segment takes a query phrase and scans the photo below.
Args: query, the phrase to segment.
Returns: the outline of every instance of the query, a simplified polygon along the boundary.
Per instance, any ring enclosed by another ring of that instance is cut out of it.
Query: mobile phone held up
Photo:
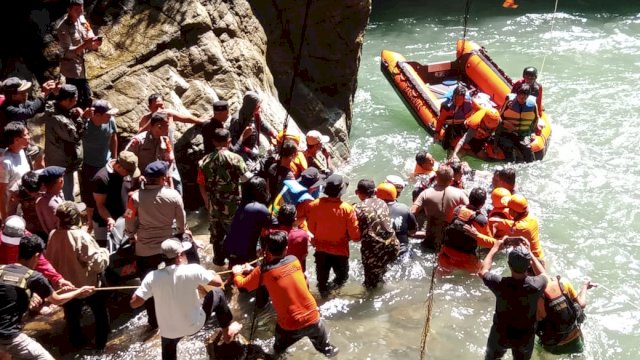
[[[503,245],[505,247],[515,247],[520,245],[523,243],[521,237],[508,237],[504,240]]]

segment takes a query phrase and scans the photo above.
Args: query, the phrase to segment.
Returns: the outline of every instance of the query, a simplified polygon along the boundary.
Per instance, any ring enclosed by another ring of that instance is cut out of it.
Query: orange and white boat
[[[419,123],[432,135],[434,135],[436,122],[440,113],[440,106],[451,94],[453,89],[461,82],[468,88],[473,96],[473,100],[500,110],[503,106],[512,86],[512,80],[487,54],[485,49],[470,41],[459,40],[457,44],[456,59],[452,61],[437,62],[423,65],[415,61],[407,61],[401,54],[387,50],[383,50],[381,56],[381,70]],[[543,110],[539,120],[543,126],[541,130],[536,130],[531,146],[535,160],[542,160],[548,148],[551,134],[551,128],[549,118]],[[504,153],[491,142],[487,142],[483,154],[473,153],[468,146],[463,147],[463,152],[489,160],[504,160]]]

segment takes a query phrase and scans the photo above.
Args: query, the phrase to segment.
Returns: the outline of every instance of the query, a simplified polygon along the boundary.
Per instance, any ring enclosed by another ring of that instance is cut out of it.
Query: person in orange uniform
[[[460,84],[453,91],[452,98],[441,104],[440,114],[436,122],[435,131],[437,140],[441,142],[442,146],[445,150],[449,150],[453,148],[453,143],[455,139],[463,135],[465,131],[465,121],[474,113],[474,106],[470,99],[467,99],[467,90],[464,86]],[[444,134],[441,134],[441,130],[444,126]]]
[[[412,178],[422,175],[428,178],[435,178],[435,172],[437,169],[436,162],[432,155],[426,151],[421,150],[416,154],[415,158],[416,164],[413,172],[411,175]]]
[[[504,188],[498,187],[493,190],[491,194],[491,198],[493,207],[491,211],[489,212],[488,217],[489,228],[491,229],[494,237],[499,238],[507,234],[502,234],[496,231],[494,225],[502,220],[506,219],[510,220],[512,219],[508,207],[502,204],[502,198],[511,196],[512,195],[510,191]]]
[[[302,174],[302,172],[308,168],[308,163],[306,158],[304,152],[298,150],[296,155],[290,163],[289,167],[293,174],[296,179]],[[293,141],[298,149],[300,145],[300,136],[292,134],[288,132],[284,137],[284,131],[280,131],[274,140],[274,144],[276,147],[276,151],[279,152],[284,140],[289,140]]]
[[[269,234],[266,245],[266,255],[264,264],[256,268],[252,268],[249,264],[237,265],[232,268],[235,285],[240,289],[251,291],[256,290],[261,284],[265,286],[271,298],[277,317],[277,323],[275,331],[274,353],[279,354],[284,353],[288,347],[304,337],[308,337],[316,350],[328,357],[333,357],[338,354],[339,349],[329,343],[327,331],[321,319],[317,304],[310,292],[299,261],[292,255],[285,256],[288,244],[287,233],[282,231],[277,231]]]
[[[491,248],[494,242],[490,236],[491,234],[488,225],[488,220],[486,216],[482,211],[487,196],[485,190],[481,188],[474,188],[469,195],[469,204],[457,206],[454,210],[454,219],[445,229],[443,246],[438,256],[438,265],[446,271],[450,271],[454,269],[461,269],[475,274],[480,268],[481,264],[476,254],[477,246]],[[464,229],[464,225],[472,226],[480,233],[487,236],[481,237],[475,237],[468,234]]]
[[[529,241],[532,253],[536,258],[544,260],[544,253],[539,240],[539,228],[538,219],[529,212],[528,207],[528,201],[522,195],[516,194],[508,197],[503,197],[502,204],[508,207],[511,220],[506,219],[496,222],[496,233],[503,234],[512,237],[522,236]]]
[[[314,200],[308,206],[306,210],[308,229],[314,236],[310,243],[316,247],[315,258],[318,289],[323,297],[327,296],[330,290],[341,287],[348,280],[349,264],[349,240],[360,241],[360,231],[354,208],[349,204],[340,199],[348,186],[348,181],[342,176],[338,174],[333,174],[326,179],[324,191],[327,197]],[[330,286],[328,282],[329,275],[332,268],[335,276]]]
[[[501,120],[499,112],[493,108],[484,108],[484,107],[477,111],[470,117],[464,123],[468,130],[466,132],[456,145],[451,157],[452,159],[456,159],[458,153],[466,143],[468,144],[472,152],[481,158],[487,156],[485,149],[485,145],[499,125]]]

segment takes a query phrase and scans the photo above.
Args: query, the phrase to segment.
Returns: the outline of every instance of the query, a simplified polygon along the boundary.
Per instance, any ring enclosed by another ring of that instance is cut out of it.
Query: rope
[[[468,26],[469,15],[471,6],[471,0],[466,0],[465,5],[465,11],[463,19],[463,27],[462,48],[462,54],[464,51],[464,49],[466,45],[466,41]],[[458,78],[458,82],[459,84],[462,77],[463,71],[460,71]]]
[[[432,317],[434,298],[434,290],[436,283],[436,274],[438,267],[438,255],[442,246],[441,242],[436,239],[434,257],[433,256],[432,270],[429,290],[426,302],[426,317],[421,336],[420,351],[420,360],[424,360],[427,352],[427,342],[430,329],[430,324]],[[444,202],[446,194],[446,186],[443,191],[441,202],[443,213],[445,212]],[[445,228],[442,226],[441,233],[442,238],[444,238]]]
[[[287,100],[287,105],[285,108],[285,118],[283,126],[283,136],[278,153],[279,157],[281,155],[284,142],[287,132],[289,120],[289,109],[291,106],[292,98],[297,76],[299,71],[302,53],[304,42],[306,35],[308,19],[310,11],[312,0],[306,0],[306,6],[305,13],[302,26],[302,30],[300,38],[300,42],[298,48],[298,52],[295,59],[294,67]]]
[[[609,293],[614,296],[620,299],[620,294],[613,291],[600,283],[598,283],[597,286],[598,288],[602,288]],[[621,299],[622,301],[628,305],[633,307],[638,310],[640,310],[640,306],[639,306],[635,304],[630,301],[623,299]]]
[[[558,4],[559,0],[556,0],[555,3],[554,10],[551,22],[550,32],[548,33],[552,33],[554,28],[557,11]],[[548,54],[545,54],[545,55],[542,62],[538,76],[540,78],[544,68],[544,67]]]

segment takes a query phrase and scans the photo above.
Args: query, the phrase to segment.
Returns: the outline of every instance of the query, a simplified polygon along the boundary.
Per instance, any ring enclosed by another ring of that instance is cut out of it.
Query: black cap
[[[302,172],[300,177],[298,181],[301,185],[308,189],[316,187],[324,184],[324,177],[320,173],[315,167],[309,167]]]
[[[531,254],[528,249],[522,246],[518,246],[508,253],[508,263],[513,272],[522,273],[526,272],[530,265],[531,258]]]
[[[56,166],[48,166],[43,169],[39,176],[39,180],[43,182],[44,183],[48,183],[61,177],[64,176],[66,170],[64,167]]]
[[[84,1],[82,0],[69,0],[68,5],[68,6],[79,5],[83,5],[84,3]]]
[[[166,176],[169,168],[169,165],[166,161],[156,160],[145,167],[143,174],[145,177],[154,178]]]
[[[70,84],[66,84],[60,87],[57,98],[59,102],[60,101],[72,98],[77,96],[78,92],[76,86]]]
[[[327,196],[337,198],[344,194],[349,183],[342,175],[336,174],[331,174],[326,180],[326,186],[325,184],[324,192]]]
[[[118,113],[118,109],[112,107],[110,103],[106,100],[95,100],[92,105],[93,109],[95,113],[104,114],[114,115]]]
[[[228,102],[223,100],[218,100],[220,101],[214,101],[213,104],[213,110],[216,111],[225,111],[229,109]]]

